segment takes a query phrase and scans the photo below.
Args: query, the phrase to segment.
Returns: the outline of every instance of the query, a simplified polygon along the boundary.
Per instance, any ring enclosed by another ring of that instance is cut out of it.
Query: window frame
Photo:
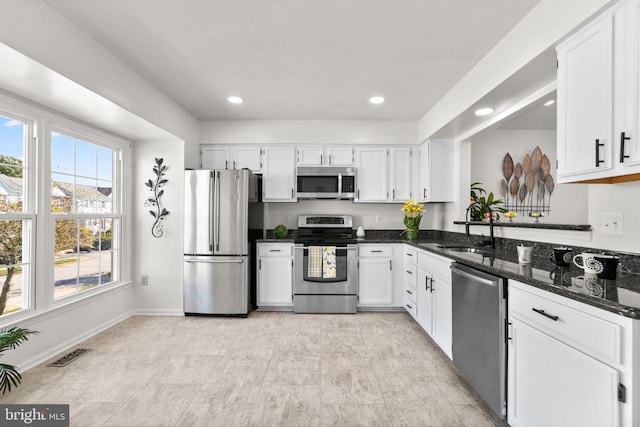
[[[29,308],[0,316],[0,328],[12,327],[34,318],[48,318],[63,310],[81,304],[94,302],[103,294],[113,292],[120,288],[131,286],[131,259],[132,239],[130,233],[133,211],[131,207],[133,202],[132,173],[133,145],[132,141],[113,133],[82,122],[78,119],[64,116],[56,112],[11,96],[10,94],[0,93],[0,114],[10,119],[15,119],[29,124],[23,166],[27,171],[24,184],[25,190],[24,203],[31,211],[22,213],[0,214],[1,219],[26,219],[30,221],[30,233],[24,246],[28,246],[30,265],[29,278],[24,277],[23,292],[28,292]],[[120,192],[117,198],[119,209],[119,280],[54,300],[53,272],[54,254],[54,232],[50,225],[52,220],[51,209],[51,126],[76,134],[81,140],[118,150],[120,154],[116,167],[118,175],[114,175]]]
[[[33,314],[37,310],[35,280],[37,265],[37,258],[35,254],[37,229],[37,189],[36,185],[37,177],[37,157],[38,151],[35,137],[36,129],[36,120],[30,117],[9,104],[1,103],[0,108],[0,116],[22,122],[26,125],[26,130],[23,135],[23,191],[22,198],[23,208],[22,212],[4,212],[0,214],[0,220],[22,220],[24,224],[28,224],[23,232],[27,234],[27,238],[23,238],[23,256],[21,264],[29,266],[22,270],[23,277],[22,281],[23,303],[27,302],[27,307],[12,313],[0,314],[0,319],[14,319]]]
[[[122,139],[70,121],[57,120],[48,122],[46,127],[45,142],[46,159],[43,174],[47,176],[45,189],[46,199],[43,205],[43,215],[46,219],[49,241],[47,259],[47,300],[51,307],[58,307],[121,284],[125,281],[124,273],[123,255],[124,187],[123,183],[124,173],[123,167],[127,153],[127,148],[131,145]],[[112,206],[111,213],[55,213],[51,212],[52,168],[51,162],[54,132],[85,142],[110,149],[114,151],[112,171]],[[117,278],[111,282],[63,296],[56,299],[54,286],[55,280],[55,223],[57,219],[83,220],[90,219],[113,219],[115,225],[112,229],[112,241],[117,242],[118,249],[112,252],[116,254],[112,262],[111,270],[112,278]]]

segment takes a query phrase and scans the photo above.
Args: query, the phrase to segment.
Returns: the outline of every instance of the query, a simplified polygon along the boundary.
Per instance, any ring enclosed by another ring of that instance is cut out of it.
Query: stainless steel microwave
[[[353,199],[355,196],[355,185],[356,173],[355,168],[349,167],[297,167],[297,199]]]

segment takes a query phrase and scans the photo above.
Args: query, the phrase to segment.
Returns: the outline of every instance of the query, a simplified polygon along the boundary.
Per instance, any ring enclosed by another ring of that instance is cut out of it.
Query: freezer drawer
[[[196,256],[192,257],[185,257],[184,274],[184,314],[235,315],[247,315],[249,310],[249,286],[248,282],[249,272],[249,264],[248,257]]]

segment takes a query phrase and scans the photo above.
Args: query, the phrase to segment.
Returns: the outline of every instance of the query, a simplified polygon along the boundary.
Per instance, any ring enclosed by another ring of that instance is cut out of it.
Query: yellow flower
[[[507,211],[509,212],[504,213],[504,216],[508,218],[512,218],[517,216],[517,213],[512,211]]]
[[[406,213],[408,217],[415,217],[419,215],[423,212],[424,206],[422,203],[417,203],[412,199],[406,202],[401,209],[402,211]]]

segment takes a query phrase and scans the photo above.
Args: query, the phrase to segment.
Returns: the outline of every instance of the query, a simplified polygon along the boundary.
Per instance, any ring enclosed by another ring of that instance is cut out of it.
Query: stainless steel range
[[[298,219],[298,236],[295,240],[294,313],[356,313],[358,284],[357,275],[356,242],[352,227],[352,217],[348,215],[301,215]]]

